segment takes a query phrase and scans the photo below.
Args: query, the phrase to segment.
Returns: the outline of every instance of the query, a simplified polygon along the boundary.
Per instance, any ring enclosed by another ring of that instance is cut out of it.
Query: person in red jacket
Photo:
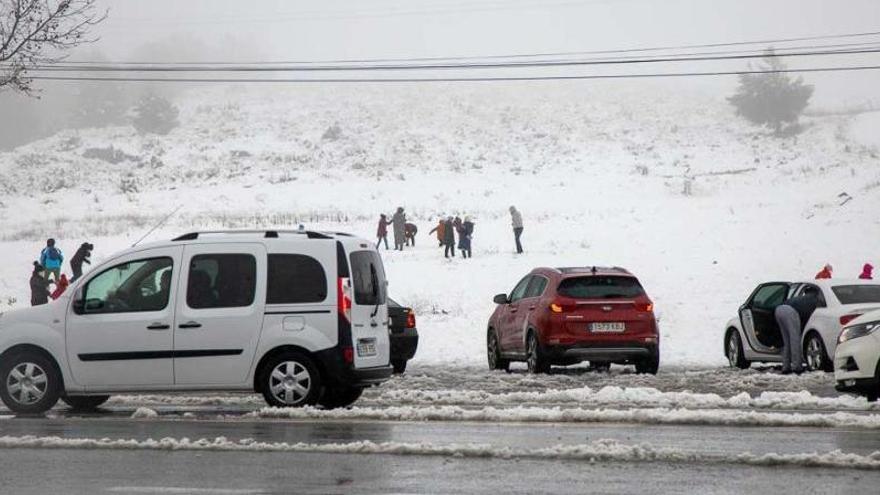
[[[859,277],[859,279],[868,280],[873,280],[872,271],[873,273],[873,267],[870,263],[866,263],[863,267],[863,270]]]
[[[69,286],[69,282],[65,274],[61,274],[59,281],[56,283],[56,287],[50,296],[52,300],[57,300],[65,291],[68,286]]]
[[[387,236],[387,226],[393,222],[387,220],[387,216],[385,214],[381,214],[378,224],[377,231],[377,241],[376,248],[378,249],[383,240],[387,251],[389,247]]]
[[[816,279],[831,279],[832,277],[833,268],[830,264],[826,264],[820,272],[816,274]]]

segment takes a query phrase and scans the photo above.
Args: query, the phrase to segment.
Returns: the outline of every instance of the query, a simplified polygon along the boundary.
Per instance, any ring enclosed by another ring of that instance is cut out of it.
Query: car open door
[[[782,337],[775,318],[775,308],[788,299],[791,288],[791,284],[787,282],[770,282],[758,286],[747,302],[740,310],[740,318],[749,344],[754,350],[764,353],[778,353],[782,345]]]

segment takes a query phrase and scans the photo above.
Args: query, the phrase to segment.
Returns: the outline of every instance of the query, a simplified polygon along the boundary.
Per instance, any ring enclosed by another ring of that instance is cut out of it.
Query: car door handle
[[[166,330],[170,329],[170,325],[161,323],[159,322],[155,322],[157,323],[153,323],[146,327],[148,330],[155,331]]]
[[[535,309],[537,307],[535,306],[531,306],[528,308],[530,311]]]
[[[199,323],[194,321],[190,321],[179,325],[178,328],[183,329],[189,329],[200,328],[202,325]]]

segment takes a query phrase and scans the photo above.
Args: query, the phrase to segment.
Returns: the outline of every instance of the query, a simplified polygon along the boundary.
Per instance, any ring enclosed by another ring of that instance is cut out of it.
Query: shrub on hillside
[[[180,112],[171,102],[160,96],[153,94],[149,94],[141,99],[132,111],[132,123],[139,133],[145,134],[149,133],[165,135],[179,125],[178,117]]]
[[[786,67],[772,49],[767,52],[762,64],[756,69],[763,73],[743,74],[739,75],[739,86],[735,94],[727,99],[736,108],[736,112],[754,124],[770,126],[777,134],[782,135],[784,125],[789,124],[796,130],[798,119],[808,105],[814,90],[813,86],[804,84],[802,77],[793,78],[783,71]]]

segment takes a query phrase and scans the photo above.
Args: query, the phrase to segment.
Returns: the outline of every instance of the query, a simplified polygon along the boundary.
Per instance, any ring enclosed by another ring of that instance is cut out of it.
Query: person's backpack
[[[58,261],[61,259],[61,255],[60,251],[56,248],[54,247],[51,247],[47,248],[47,259],[54,261]]]

